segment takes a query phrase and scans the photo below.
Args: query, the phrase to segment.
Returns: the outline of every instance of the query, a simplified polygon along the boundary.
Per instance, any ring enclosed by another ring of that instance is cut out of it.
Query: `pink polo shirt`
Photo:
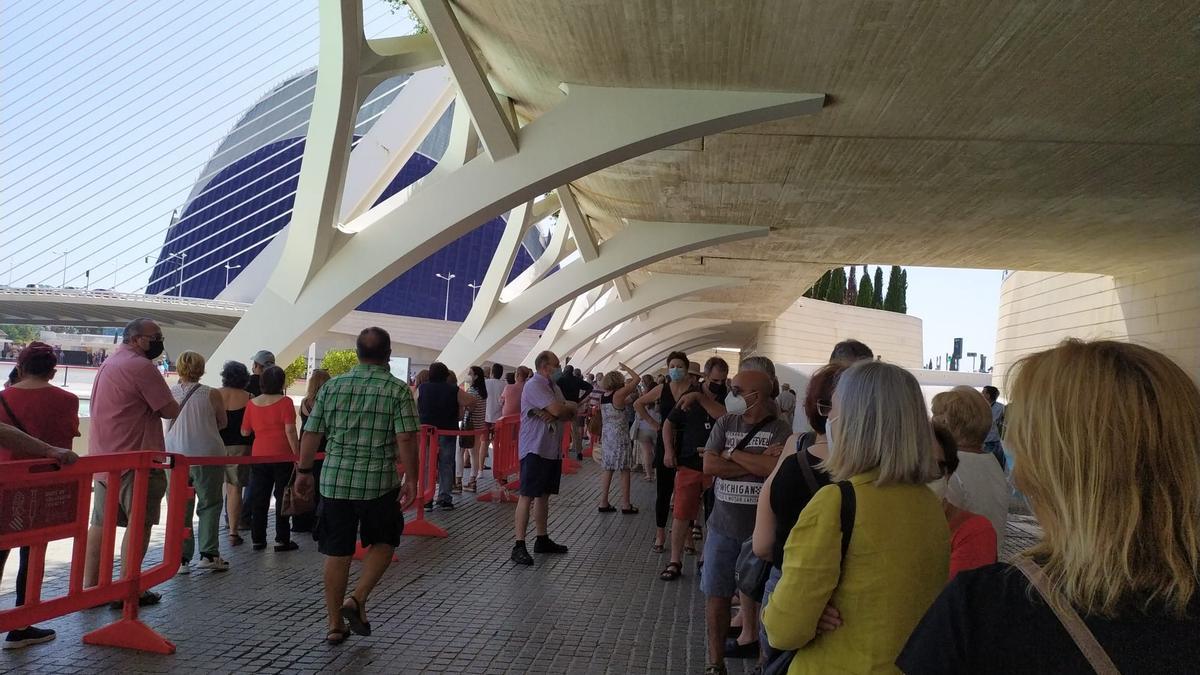
[[[91,393],[88,453],[92,455],[144,450],[161,451],[165,450],[162,422],[157,411],[175,400],[162,374],[151,361],[123,343],[104,363],[97,373]]]

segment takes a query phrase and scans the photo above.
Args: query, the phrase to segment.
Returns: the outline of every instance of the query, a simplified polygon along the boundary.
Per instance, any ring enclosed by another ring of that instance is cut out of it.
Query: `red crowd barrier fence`
[[[0,550],[30,546],[30,558],[24,606],[0,611],[0,633],[115,601],[123,601],[123,613],[118,621],[83,635],[83,643],[136,649],[164,654],[174,653],[175,645],[138,619],[138,601],[143,592],[171,578],[177,570],[186,531],[182,524],[185,505],[194,493],[187,483],[187,465],[173,461],[174,456],[159,452],[132,452],[84,457],[67,467],[50,460],[33,460],[5,463],[0,479]],[[128,514],[127,541],[140,543],[145,533],[150,474],[157,469],[169,473],[163,562],[143,571],[141,546],[132,546],[119,580],[112,580],[120,489],[106,490],[101,533],[98,582],[94,587],[84,588],[92,480],[99,477],[109,486],[120,486],[122,475],[132,471],[132,512]],[[47,546],[51,541],[73,538],[69,583],[64,595],[47,600],[41,596]]]
[[[570,456],[570,452],[572,448],[572,437],[574,420],[563,423],[563,434],[561,446],[562,470],[563,475],[570,475],[578,472],[580,468],[580,463]]]
[[[518,443],[521,415],[510,415],[499,418],[495,425],[493,446],[492,469],[494,484],[491,490],[477,497],[477,501],[485,502],[512,503],[518,501],[514,493],[520,487],[519,474],[520,467],[518,453]]]

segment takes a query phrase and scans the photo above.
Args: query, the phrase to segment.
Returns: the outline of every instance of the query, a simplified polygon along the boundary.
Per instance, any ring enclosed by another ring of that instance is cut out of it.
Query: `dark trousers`
[[[319,489],[316,488],[314,496],[314,510],[292,517],[292,527],[293,531],[302,532],[313,532],[315,537],[315,527],[319,505],[321,500]],[[313,478],[315,486],[319,486],[322,460],[316,460],[313,465]]]
[[[19,548],[19,562],[18,571],[16,579],[16,599],[15,606],[24,606],[26,590],[30,550],[28,546]],[[0,553],[0,574],[2,572],[8,557],[10,550],[2,550]]]
[[[281,463],[257,464],[251,465],[251,474],[250,478],[252,502],[251,509],[251,537],[255,544],[266,544],[266,530],[270,500],[273,494],[276,504],[275,543],[285,543],[290,541],[290,517],[280,514],[283,493],[290,479],[293,465],[290,461]]]
[[[656,484],[657,492],[655,505],[656,523],[657,527],[665,528],[671,518],[671,501],[675,485],[676,469],[660,466],[656,470]]]

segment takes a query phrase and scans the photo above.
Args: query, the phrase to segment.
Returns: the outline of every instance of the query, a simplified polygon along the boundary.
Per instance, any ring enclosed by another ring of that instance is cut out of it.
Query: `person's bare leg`
[[[666,542],[666,528],[662,527],[656,527],[655,542],[655,546],[664,546]]]
[[[102,528],[99,526],[91,525],[88,531],[86,551],[84,580],[83,587],[89,588],[97,585],[99,574],[99,566],[101,550],[102,532]]]
[[[686,521],[674,518],[670,536],[671,562],[682,562],[685,545],[687,537],[690,537],[690,532]]]
[[[610,493],[613,471],[609,470],[604,470],[601,475],[601,485],[600,506],[606,508],[610,507],[609,494]]]
[[[548,497],[544,496],[533,499],[533,515],[535,527],[535,534],[538,536],[547,536],[548,504]]]
[[[758,640],[759,628],[759,611],[760,607],[759,603],[743,593],[739,593],[741,606],[741,610],[739,613],[742,617],[742,632],[737,639],[738,644],[744,645],[752,643]]]
[[[475,445],[471,448],[472,464],[471,484],[476,484],[482,473],[486,451],[487,435],[481,437],[477,437]]]
[[[706,602],[706,627],[708,663],[713,664],[724,664],[724,644],[728,631],[730,616],[730,598],[707,597]]]
[[[229,532],[231,537],[234,535],[240,535],[239,526],[242,508],[241,487],[230,484],[225,484],[226,496],[226,507],[227,511]]]
[[[515,510],[515,539],[518,541],[524,541],[526,536],[528,523],[530,512],[530,504],[531,498],[523,495],[519,496]]]
[[[130,552],[129,548],[131,544],[130,530],[127,528],[122,539],[121,572],[121,576],[125,577],[127,562],[131,560]],[[142,567],[145,567],[145,556],[147,552],[151,533],[151,528],[148,523],[144,530],[141,545],[141,555]]]
[[[631,509],[631,471],[627,469],[621,471],[620,475],[622,494],[622,508],[626,510]],[[605,493],[607,497],[607,491]]]
[[[324,596],[327,612],[327,627],[329,631],[339,631],[344,628],[340,613],[344,600],[351,560],[351,556],[326,556],[324,564]]]
[[[395,548],[384,544],[375,544],[370,547],[363,560],[363,567],[356,585],[351,595],[358,602],[362,616],[366,621],[366,610],[367,600],[371,592],[390,565]]]
[[[651,442],[644,440],[640,440],[642,454],[644,474],[647,480],[653,479],[653,460],[654,448]]]

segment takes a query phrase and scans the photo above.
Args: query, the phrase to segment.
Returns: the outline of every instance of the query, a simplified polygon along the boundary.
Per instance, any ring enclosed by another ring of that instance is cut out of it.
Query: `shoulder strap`
[[[768,416],[753,426],[749,432],[743,437],[733,449],[737,451],[743,451],[748,445],[756,434],[764,428],[768,424],[775,420],[775,416]]]
[[[795,456],[811,495],[815,495],[820,486],[812,469],[807,458],[806,448],[804,444],[804,436],[797,440],[797,448]]]
[[[23,425],[15,415],[8,403],[4,398],[2,394],[0,394],[0,405],[2,405],[8,417],[16,428],[22,432],[28,435],[28,432]]]
[[[846,480],[837,482],[841,495],[840,519],[841,523],[841,552],[843,564],[848,551],[856,516],[856,495],[852,484]]]
[[[1117,667],[1075,610],[1059,596],[1040,567],[1031,559],[1021,555],[1013,564],[1028,579],[1030,583],[1045,600],[1092,668],[1099,675],[1120,675]],[[1053,596],[1058,602],[1050,601]]]

